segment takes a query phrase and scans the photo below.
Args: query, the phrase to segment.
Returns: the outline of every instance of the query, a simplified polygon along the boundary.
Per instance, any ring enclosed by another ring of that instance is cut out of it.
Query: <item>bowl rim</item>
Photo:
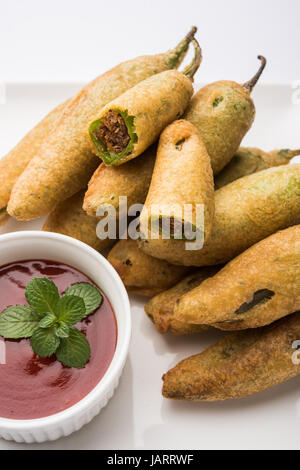
[[[63,234],[51,232],[35,230],[27,230],[2,234],[0,236],[0,241],[5,240],[11,241],[18,240],[22,241],[26,238],[32,238],[36,237],[53,241],[57,240],[64,242],[84,251],[95,257],[98,261],[110,274],[114,279],[120,294],[125,314],[125,325],[123,333],[123,344],[120,344],[118,334],[116,347],[114,355],[110,364],[104,375],[91,391],[75,404],[68,408],[52,415],[39,418],[27,419],[13,419],[0,417],[0,428],[4,428],[9,431],[27,430],[44,428],[46,426],[55,426],[59,425],[64,421],[68,421],[73,418],[84,410],[89,409],[109,391],[113,383],[119,376],[125,364],[129,349],[132,328],[130,304],[128,295],[124,285],[120,277],[117,272],[104,256],[93,248],[83,242]],[[115,313],[118,328],[119,326],[116,311]]]

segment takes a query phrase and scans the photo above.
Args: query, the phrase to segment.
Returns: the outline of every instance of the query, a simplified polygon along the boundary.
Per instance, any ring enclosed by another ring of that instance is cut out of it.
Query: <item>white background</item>
[[[263,53],[270,62],[262,80],[270,82],[280,82],[300,79],[299,45],[300,41],[300,0],[50,0],[0,0],[0,80],[17,81],[86,81],[123,60],[143,54],[156,53],[174,45],[194,23],[198,28],[198,37],[203,49],[204,59],[197,80],[206,81],[217,80],[222,78],[245,81],[257,66],[256,56]]]
[[[15,82],[66,82],[65,85],[7,86],[9,100],[0,109],[0,151],[3,155],[46,111],[77,89],[77,85],[67,85],[71,82],[86,82],[122,60],[140,55],[163,51],[177,43],[193,23],[199,27],[198,37],[203,48],[204,59],[196,81],[210,81],[224,78],[240,81],[246,81],[258,67],[257,54],[264,54],[268,59],[268,66],[263,76],[262,82],[289,82],[300,79],[299,45],[300,41],[300,1],[294,0],[218,0],[154,0],[150,1],[52,0],[0,0],[0,81]],[[244,400],[207,404],[176,403],[161,399],[161,374],[184,357],[198,352],[215,340],[218,333],[188,338],[163,337],[157,334],[143,312],[143,299],[136,298],[132,300],[133,336],[129,358],[119,388],[109,404],[92,423],[68,438],[52,443],[30,446],[0,441],[0,449],[66,449],[199,448],[204,449],[299,448],[300,407],[299,394],[300,377],[273,389]],[[247,138],[247,143],[268,149],[277,146],[299,147],[299,106],[292,105],[290,86],[282,87],[258,87],[253,95],[257,104],[257,120]],[[31,223],[16,227],[16,222],[10,221],[4,230],[31,228]]]

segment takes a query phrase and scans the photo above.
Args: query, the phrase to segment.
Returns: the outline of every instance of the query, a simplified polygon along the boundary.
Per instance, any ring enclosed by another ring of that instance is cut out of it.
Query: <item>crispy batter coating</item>
[[[215,177],[215,188],[218,189],[240,178],[274,166],[278,166],[288,164],[292,158],[299,154],[300,150],[292,150],[286,149],[276,150],[269,152],[264,152],[263,150],[256,148],[245,148],[241,147],[224,169]]]
[[[186,108],[193,93],[193,88],[191,80],[182,73],[176,70],[168,70],[152,76],[128,90],[120,96],[105,106],[99,115],[96,123],[92,124],[93,129],[95,124],[99,122],[99,126],[102,126],[103,119],[107,120],[112,111],[118,114],[122,113],[122,115],[133,121],[133,132],[135,136],[130,153],[121,154],[116,153],[113,155],[105,151],[101,151],[99,146],[95,146],[95,150],[104,161],[107,164],[119,165],[140,155],[151,145],[155,142],[164,128],[173,121],[182,115]],[[91,132],[97,137],[97,129]]]
[[[204,233],[204,240],[208,239],[212,228],[214,213],[214,188],[213,175],[210,163],[210,159],[201,137],[195,126],[184,120],[178,120],[169,125],[161,134],[150,187],[140,219],[142,231],[151,227],[151,220],[159,220],[163,224],[162,219],[179,223],[183,230],[185,223],[193,228],[193,232],[198,230]],[[197,220],[197,205],[202,205],[204,209],[204,219]],[[192,210],[189,214],[184,211],[186,205],[190,204]]]
[[[156,151],[156,147],[152,146],[139,158],[129,162],[124,165],[118,167],[110,166],[106,166],[102,163],[95,172],[89,183],[84,199],[83,209],[91,216],[96,216],[98,208],[102,207],[104,208],[109,204],[114,206],[118,215],[119,209],[119,198],[122,196],[127,196],[127,202],[128,208],[134,204],[144,204],[150,184],[155,160]]]
[[[7,221],[9,218],[9,216],[6,211],[6,208],[5,207],[0,210],[0,226],[4,225]]]
[[[249,90],[239,84],[229,81],[220,81],[211,84],[200,89],[193,97],[183,117],[191,122],[199,130],[211,159],[211,164],[215,175],[219,173],[231,159],[238,149],[243,138],[252,125],[255,115],[255,107],[253,101],[250,96]]]
[[[266,157],[265,158],[266,161],[270,167],[273,166],[277,166],[289,163],[291,159],[300,154],[300,149],[293,150],[289,149],[281,149],[279,150],[275,150],[268,152]]]
[[[232,333],[226,336],[200,354],[188,358],[182,361],[163,376],[163,396],[170,399],[197,401],[215,401],[240,398],[252,395],[284,382],[300,374],[300,361],[293,361],[293,356],[296,352],[293,343],[300,339],[300,313],[298,312],[271,325],[261,328]]]
[[[222,264],[230,260],[257,242],[265,238],[278,230],[300,223],[300,163],[272,168],[238,179],[215,192],[215,216],[213,228],[210,238],[201,250],[191,251],[185,250],[185,243],[180,240],[143,240],[140,245],[144,252],[150,255],[167,261],[171,263],[189,266],[202,266]]]
[[[13,187],[18,178],[24,170],[31,159],[36,155],[45,139],[53,130],[57,121],[61,115],[65,107],[69,100],[58,106],[53,110],[28,133],[10,152],[0,159],[0,211],[1,209],[0,219],[7,219],[6,207],[8,203],[11,193]]]
[[[263,326],[269,324],[282,317],[290,314],[300,309],[300,224],[276,233],[254,245],[229,263],[214,276],[206,280],[198,287],[181,297],[175,308],[175,317],[179,320],[191,323],[201,324],[208,324],[223,330],[238,330]]]
[[[136,241],[130,239],[126,240],[121,240],[113,247],[108,256],[108,260],[118,272],[128,291],[145,296],[152,296],[169,288],[178,282],[188,272],[187,268],[177,266],[173,266],[166,262],[158,260],[146,255],[139,249]]]
[[[191,324],[177,320],[174,316],[174,312],[175,306],[181,297],[188,292],[197,287],[207,278],[214,275],[218,271],[219,267],[207,267],[196,271],[186,277],[173,287],[157,295],[147,302],[145,306],[145,312],[154,323],[158,332],[162,334],[167,333],[167,332],[176,335],[186,335],[199,333],[208,329],[207,326]]]
[[[82,208],[82,204],[85,190],[82,190],[70,198],[58,204],[54,211],[50,213],[44,224],[43,229],[45,231],[60,233],[77,239],[89,245],[98,251],[102,251],[112,246],[115,242],[115,240],[100,240],[96,234],[96,229],[99,219],[87,215]]]
[[[34,219],[47,214],[61,201],[66,199],[85,187],[99,164],[99,159],[93,153],[88,130],[89,124],[98,117],[102,108],[108,103],[127,90],[148,77],[158,73],[178,66],[185,55],[189,44],[195,31],[193,30],[177,48],[167,53],[153,56],[144,56],[122,63],[94,80],[83,88],[78,94],[66,107],[55,129],[29,164],[14,186],[8,207],[9,214],[20,220],[27,220]]]

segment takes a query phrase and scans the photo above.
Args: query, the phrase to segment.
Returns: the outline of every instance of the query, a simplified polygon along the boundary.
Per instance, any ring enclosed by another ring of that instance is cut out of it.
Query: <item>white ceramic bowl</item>
[[[107,296],[111,303],[116,316],[118,335],[116,350],[110,366],[101,380],[91,392],[73,406],[59,413],[43,418],[28,420],[16,420],[0,418],[0,437],[18,442],[32,443],[58,439],[63,436],[67,436],[76,431],[93,419],[107,403],[112,396],[118,384],[127,357],[131,333],[131,316],[128,295],[120,278],[114,269],[103,256],[85,244],[70,237],[54,233],[38,231],[21,231],[0,236],[0,254],[1,266],[16,261],[35,259],[45,259],[68,264],[84,273],[96,283]]]

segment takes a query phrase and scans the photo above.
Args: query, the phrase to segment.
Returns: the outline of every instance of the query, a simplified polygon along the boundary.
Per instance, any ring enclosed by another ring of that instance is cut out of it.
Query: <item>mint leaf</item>
[[[83,319],[85,317],[86,313],[85,305],[83,299],[77,296],[64,296],[59,299],[56,305],[56,312],[57,318],[59,322],[63,322],[68,325],[72,325]]]
[[[55,333],[57,337],[62,338],[67,338],[69,335],[70,329],[68,325],[66,323],[62,323],[62,324],[55,327]]]
[[[71,327],[69,337],[65,339],[61,339],[60,344],[56,352],[56,358],[66,366],[80,368],[85,366],[88,361],[90,357],[91,352],[89,343],[83,334],[78,330],[74,327]]]
[[[65,291],[64,296],[74,295],[80,297],[84,300],[86,311],[86,316],[92,313],[98,308],[101,303],[103,299],[101,294],[97,288],[91,284],[83,282],[84,283],[78,283],[71,286]]]
[[[55,307],[58,300],[59,296],[58,290],[55,284],[50,280],[46,278],[33,278],[27,285],[25,291],[25,295],[28,303],[34,311],[35,311],[42,317],[47,313],[55,313]]]
[[[61,340],[56,336],[53,328],[37,328],[31,338],[30,343],[33,350],[38,356],[43,357],[47,357],[52,355],[57,349]]]
[[[98,289],[88,283],[79,283],[70,287],[61,298],[56,285],[50,280],[46,278],[33,278],[28,284],[25,290],[25,295],[29,305],[23,305],[11,306],[4,310],[0,316],[0,336],[13,339],[31,337],[30,344],[35,354],[41,357],[48,357],[56,353],[57,360],[69,367],[84,367],[90,357],[91,351],[89,343],[83,334],[77,329],[72,326],[94,311],[102,303],[102,296]]]
[[[38,326],[41,328],[47,328],[53,326],[56,321],[57,321],[57,317],[52,313],[47,313],[40,321]]]
[[[31,307],[20,305],[15,306],[11,306],[4,310],[0,317],[0,335],[4,338],[10,339],[27,338],[31,336],[38,326],[40,319],[38,315],[29,308]]]

